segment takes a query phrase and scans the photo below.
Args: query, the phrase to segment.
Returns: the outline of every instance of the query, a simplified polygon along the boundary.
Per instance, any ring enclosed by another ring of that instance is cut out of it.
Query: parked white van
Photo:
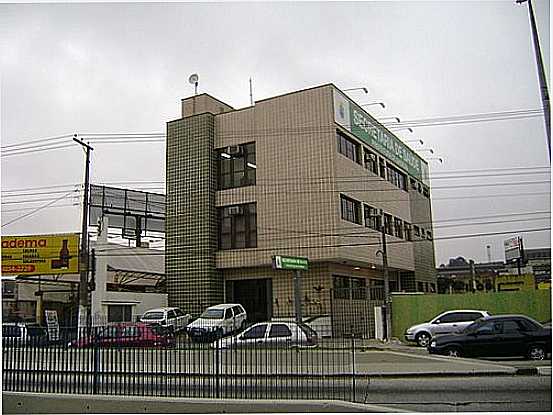
[[[162,308],[158,308],[149,310],[144,313],[139,321],[150,324],[158,324],[175,332],[185,330],[191,318],[191,314],[186,314],[178,308],[172,307],[166,307]]]
[[[198,341],[211,341],[222,336],[233,333],[246,327],[247,313],[241,304],[220,304],[209,307],[200,315],[200,317],[188,325],[187,332],[192,339]]]

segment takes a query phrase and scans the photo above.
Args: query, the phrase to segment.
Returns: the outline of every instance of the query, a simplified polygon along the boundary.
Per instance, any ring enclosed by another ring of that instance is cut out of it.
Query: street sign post
[[[297,323],[301,323],[302,319],[301,296],[301,271],[308,271],[308,259],[301,257],[277,256],[273,256],[272,260],[273,268],[275,269],[290,270],[294,270],[294,287],[295,319]]]

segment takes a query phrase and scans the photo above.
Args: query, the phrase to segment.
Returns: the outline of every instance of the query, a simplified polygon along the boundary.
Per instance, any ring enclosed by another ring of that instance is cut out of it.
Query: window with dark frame
[[[394,234],[393,229],[393,220],[392,216],[388,214],[384,214],[384,229],[385,233],[392,236]]]
[[[371,152],[366,149],[364,149],[364,167],[375,174],[378,175],[378,163],[377,159],[378,159],[377,155]]]
[[[394,217],[394,236],[398,237],[403,239],[403,222],[400,218]]]
[[[404,227],[405,239],[408,241],[412,241],[412,226],[410,223],[406,222],[404,222]]]
[[[219,243],[218,245],[220,250],[234,249],[253,248],[257,247],[257,222],[256,203],[245,204],[222,207],[218,209],[219,217]]]
[[[354,300],[362,300],[367,298],[366,279],[364,278],[358,278],[352,277],[351,280],[351,298]]]
[[[418,237],[420,237],[420,228],[416,225],[413,226],[414,231],[414,235]]]
[[[108,305],[108,322],[132,322],[132,305]]]
[[[407,190],[406,182],[408,177],[388,162],[386,166],[387,170],[387,180],[393,184],[397,187],[403,190]]]
[[[357,224],[361,224],[361,203],[346,196],[340,194],[341,202],[341,217],[345,220]]]
[[[358,163],[360,162],[359,151],[360,153],[360,145],[342,133],[336,130],[337,143],[338,147],[338,152],[343,155],[355,162]]]
[[[334,298],[339,299],[362,300],[367,298],[367,280],[364,278],[341,276],[338,276],[334,275],[333,278],[333,284]]]
[[[252,185],[256,185],[256,150],[255,143],[249,143],[236,146],[231,146],[217,150],[217,163],[218,189],[221,190]]]
[[[385,179],[386,177],[386,166],[384,160],[385,159],[379,158],[379,173],[381,177]]]
[[[333,276],[333,290],[335,299],[350,299],[350,281],[349,277],[339,276]]]
[[[381,228],[381,220],[382,218],[379,209],[373,207],[365,204],[364,206],[364,210],[365,226],[377,231],[381,231],[380,226]]]

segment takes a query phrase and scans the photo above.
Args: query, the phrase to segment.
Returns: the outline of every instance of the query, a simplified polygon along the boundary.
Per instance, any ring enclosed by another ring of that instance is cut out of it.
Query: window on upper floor
[[[372,207],[368,205],[364,205],[364,212],[365,226],[377,231],[380,231],[382,217],[381,216],[379,209]]]
[[[386,177],[386,166],[384,160],[385,159],[379,158],[379,175],[383,178],[385,179]]]
[[[386,234],[390,235],[394,235],[393,224],[393,218],[392,216],[388,214],[384,214],[384,230]]]
[[[340,195],[341,201],[341,216],[344,220],[358,224],[361,224],[361,203],[344,195]]]
[[[426,236],[428,240],[432,240],[432,233],[431,231],[427,231]]]
[[[336,133],[337,140],[338,152],[343,155],[355,162],[358,163],[360,162],[359,152],[360,154],[360,145],[342,133],[338,131]]]
[[[399,238],[403,238],[403,222],[400,218],[394,217],[394,236],[398,237]]]
[[[386,167],[387,167],[387,180],[393,184],[397,187],[403,190],[407,190],[406,183],[407,180],[406,175],[390,164],[388,163]]]
[[[405,239],[408,241],[412,241],[412,225],[409,223],[408,222],[404,222],[404,229]]]
[[[425,186],[423,188],[423,195],[428,198],[430,197],[430,195],[429,188]]]
[[[219,249],[223,250],[230,249],[252,248],[257,246],[257,224],[256,203],[245,204],[222,207],[218,209],[219,217]]]
[[[255,143],[249,143],[235,146],[230,146],[217,150],[218,189],[220,190],[247,186],[256,184],[256,150]]]
[[[378,159],[377,155],[371,152],[366,149],[364,149],[364,167],[368,170],[378,175]]]

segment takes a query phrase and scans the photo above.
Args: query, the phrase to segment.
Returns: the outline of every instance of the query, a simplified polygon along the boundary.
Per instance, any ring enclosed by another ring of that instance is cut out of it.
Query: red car
[[[95,347],[173,347],[175,344],[175,336],[163,327],[156,325],[150,325],[143,323],[119,323],[103,327],[92,327],[92,335],[83,336],[76,340],[69,343],[69,347],[77,347],[79,348],[97,346]]]

